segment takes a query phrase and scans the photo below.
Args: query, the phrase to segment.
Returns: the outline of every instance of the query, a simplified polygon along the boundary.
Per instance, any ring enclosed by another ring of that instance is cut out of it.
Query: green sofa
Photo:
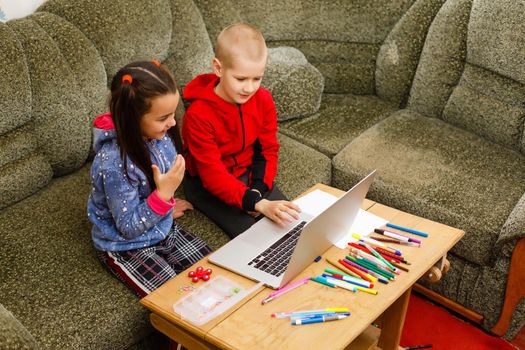
[[[0,92],[0,349],[138,349],[155,348],[147,311],[138,304],[135,296],[102,268],[94,254],[85,207],[90,190],[91,120],[106,109],[107,83],[119,67],[135,59],[159,59],[171,68],[182,89],[194,75],[209,71],[215,35],[226,24],[244,20],[261,28],[271,49],[264,83],[273,93],[279,115],[281,145],[278,184],[290,198],[319,182],[347,189],[370,169],[378,169],[378,177],[368,197],[391,206],[465,229],[466,235],[449,256],[453,266],[440,284],[428,287],[486,316],[484,326],[490,329],[500,317],[511,254],[517,241],[525,235],[525,159],[524,114],[525,85],[523,5],[505,0],[495,3],[485,0],[306,1],[302,0],[257,2],[222,0],[154,0],[146,2],[135,0],[48,0],[35,14],[0,25],[0,70],[4,78]],[[227,241],[227,236],[196,210],[185,215],[180,222],[217,248]],[[512,337],[525,321],[525,301],[516,308],[506,337]]]

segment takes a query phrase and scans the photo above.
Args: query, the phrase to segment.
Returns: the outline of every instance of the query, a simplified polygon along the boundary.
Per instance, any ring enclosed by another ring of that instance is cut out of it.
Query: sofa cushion
[[[53,13],[65,19],[74,25],[92,42],[99,52],[104,63],[109,81],[121,67],[133,61],[155,59],[163,61],[167,56],[172,33],[172,19],[170,7],[167,0],[140,1],[136,0],[117,0],[113,1],[95,0],[88,1],[78,0],[48,0],[37,10]]]
[[[44,12],[38,12],[31,16],[31,19],[38,23],[54,41],[78,84],[78,90],[82,93],[89,118],[90,121],[107,110],[107,99],[108,93],[106,71],[101,57],[92,42],[77,28],[72,24],[64,19],[53,14]]]
[[[342,2],[293,0],[287,1],[272,0],[261,2],[228,0],[219,2],[204,0],[194,0],[201,11],[213,43],[221,28],[229,24],[242,21],[253,24],[262,31],[270,47],[293,46],[303,51],[309,61],[322,72],[326,79],[326,92],[343,93],[370,94],[374,93],[374,82],[375,62],[380,45],[394,25],[416,0]]]
[[[278,171],[275,181],[283,193],[291,200],[309,188],[317,183],[321,183],[329,185],[331,182],[331,162],[328,157],[317,151],[278,132],[278,140],[280,145]]]
[[[525,4],[519,1],[509,0],[492,1],[488,0],[477,0],[473,2],[469,26],[468,51],[467,60],[474,65],[487,69],[525,84],[525,63],[523,59],[525,43],[525,25],[523,19],[523,15],[525,11]]]
[[[172,33],[167,58],[163,63],[167,65],[174,73],[176,80],[180,87],[184,87],[194,77],[200,74],[211,72],[211,62],[214,55],[212,45],[201,14],[193,1],[183,0],[169,0],[172,16]]]
[[[454,89],[444,109],[442,119],[465,130],[469,130],[486,139],[515,150],[519,151],[521,147],[522,133],[520,132],[523,126],[525,118],[525,85],[495,73],[489,70],[466,63],[460,82]]]
[[[297,49],[289,47],[269,48],[268,57],[268,62],[262,85],[269,89],[272,94],[276,107],[279,120],[285,120],[314,113],[319,109],[322,93],[324,86],[324,79],[320,72],[306,60],[305,56]]]
[[[436,16],[429,29],[414,78],[408,102],[409,108],[427,116],[439,118],[454,87],[458,84],[464,65],[467,43],[467,30],[472,0],[449,0],[442,7]]]
[[[378,96],[399,106],[404,106],[411,86],[428,30],[438,11],[446,0],[417,0],[396,24],[382,44],[377,59],[377,66],[375,72],[375,86]]]
[[[15,318],[13,314],[6,310],[4,306],[0,303],[0,348],[7,350],[15,350],[24,349],[28,350],[39,349],[38,345],[33,337],[21,323]]]
[[[280,132],[293,138],[321,152],[331,158],[354,138],[379,121],[385,118],[397,109],[395,106],[374,96],[334,95],[324,94],[319,111],[309,117],[279,123]]]
[[[0,41],[2,45],[0,52],[0,71],[2,78],[2,82],[0,90],[0,134],[13,130],[31,120],[31,91],[29,74],[27,64],[23,58],[24,54],[23,49],[15,34],[7,24],[0,22]]]
[[[85,100],[82,94],[78,92],[80,88],[77,80],[55,42],[41,26],[29,16],[25,18],[8,22],[9,26],[13,29],[24,50],[25,57],[29,70],[32,91],[31,108],[32,123],[38,147],[52,166],[55,175],[64,175],[79,168],[86,160],[91,144],[91,133],[88,112],[84,104]]]
[[[324,93],[335,93],[374,94],[375,90],[374,81],[374,75],[376,67],[376,60],[380,47],[380,43],[343,42],[324,40],[276,40],[268,42],[269,47],[289,46],[296,48],[303,52],[309,62],[318,69],[325,78],[325,82]]]
[[[451,250],[456,254],[474,263],[488,265],[498,253],[493,249],[505,221],[525,190],[525,158],[520,154],[480,138],[472,133],[454,127],[438,119],[425,117],[409,110],[402,110],[370,128],[345,147],[334,159],[334,186],[344,189],[349,188],[371,170],[378,169],[378,175],[370,194],[371,198],[387,205],[465,230],[467,235]]]
[[[52,349],[120,349],[129,347],[151,332],[147,311],[139,305],[137,297],[104,269],[95,256],[86,211],[86,201],[91,188],[89,173],[89,163],[80,170],[70,175],[55,179],[43,190],[26,199],[0,211],[0,262],[1,268],[0,289],[1,301],[29,331],[43,348]]]
[[[3,80],[0,90],[0,209],[20,200],[44,187],[51,180],[52,174],[51,168],[45,157],[39,152],[33,131],[34,127],[31,122],[31,90],[29,73],[24,54],[23,48],[16,36],[15,32],[6,24],[0,22],[0,40],[3,46],[0,52],[0,70]]]

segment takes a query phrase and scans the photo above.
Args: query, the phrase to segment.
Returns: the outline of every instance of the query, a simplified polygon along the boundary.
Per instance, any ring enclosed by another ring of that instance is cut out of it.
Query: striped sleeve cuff
[[[169,202],[167,202],[162,199],[158,196],[157,190],[154,190],[148,197],[146,201],[149,206],[156,214],[160,215],[164,215],[168,213],[170,209],[171,209],[175,206],[176,202],[174,198],[172,197]]]

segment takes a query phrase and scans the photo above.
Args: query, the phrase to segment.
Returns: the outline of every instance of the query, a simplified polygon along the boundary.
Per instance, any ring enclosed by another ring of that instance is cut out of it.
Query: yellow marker
[[[355,287],[360,291],[362,291],[370,294],[377,295],[378,293],[378,291],[373,289],[368,288],[359,286],[356,285]]]

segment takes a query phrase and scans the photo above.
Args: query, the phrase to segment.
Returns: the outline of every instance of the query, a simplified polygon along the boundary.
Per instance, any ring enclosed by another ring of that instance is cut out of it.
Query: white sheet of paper
[[[360,209],[354,222],[348,233],[337,242],[333,244],[342,249],[347,247],[348,242],[357,241],[351,236],[353,232],[362,235],[369,235],[374,229],[385,225],[388,221],[378,216]],[[311,215],[317,216],[337,200],[338,198],[328,193],[317,189],[302,197],[294,201],[301,209],[303,211]]]

